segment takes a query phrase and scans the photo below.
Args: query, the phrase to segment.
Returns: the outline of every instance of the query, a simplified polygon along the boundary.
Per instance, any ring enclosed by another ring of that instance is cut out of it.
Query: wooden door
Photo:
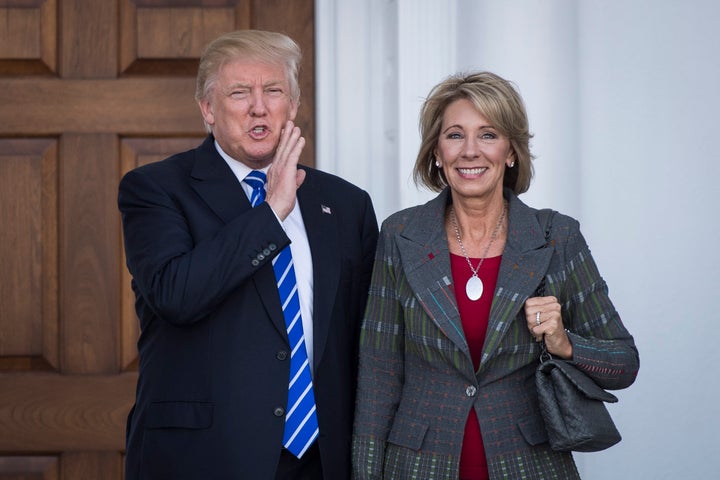
[[[200,114],[193,98],[198,56],[203,45],[221,33],[235,29],[256,28],[286,32],[300,43],[305,55],[301,72],[302,103],[297,119],[308,141],[302,163],[314,164],[313,0],[0,0],[0,479],[98,479],[122,479],[125,421],[135,393],[138,327],[122,251],[121,229],[116,203],[118,181],[126,170],[197,145],[205,136]]]

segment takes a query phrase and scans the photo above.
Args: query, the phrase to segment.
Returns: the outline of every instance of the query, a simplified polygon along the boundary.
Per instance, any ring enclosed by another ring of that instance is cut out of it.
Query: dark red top
[[[465,337],[468,344],[475,371],[478,370],[487,329],[490,311],[497,281],[502,256],[485,258],[477,274],[484,285],[482,296],[477,301],[472,301],[467,297],[465,286],[472,273],[465,257],[451,254],[451,269],[455,293]],[[489,480],[488,470],[480,428],[475,410],[471,409],[466,423],[460,460],[460,480]],[[479,264],[480,259],[470,259],[475,268]]]

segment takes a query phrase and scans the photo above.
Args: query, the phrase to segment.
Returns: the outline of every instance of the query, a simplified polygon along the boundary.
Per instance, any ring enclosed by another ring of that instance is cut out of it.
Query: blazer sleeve
[[[184,185],[171,184],[166,180],[168,172],[140,168],[130,172],[122,180],[119,187],[118,205],[121,212],[127,265],[133,277],[133,284],[142,302],[161,318],[175,324],[190,324],[203,319],[258,270],[271,260],[274,255],[269,255],[259,261],[253,262],[259,253],[273,245],[272,251],[277,252],[286,246],[290,241],[267,203],[245,211],[226,224],[209,211],[206,205]]]
[[[601,275],[582,234],[577,221],[565,217],[566,222],[563,228],[566,233],[564,245],[561,249],[564,257],[562,274],[566,281],[556,283],[565,285],[566,291],[555,295],[561,298],[563,322],[573,347],[573,362],[590,376],[600,387],[608,389],[619,389],[628,387],[635,381],[639,367],[639,356],[633,338],[624,325],[609,296],[609,289]]]
[[[383,224],[378,243],[370,286],[367,306],[361,328],[358,385],[353,440],[353,478],[360,480],[381,479],[386,442],[394,415],[399,404],[404,378],[404,330],[402,309],[397,299],[397,286],[399,274],[396,270],[399,260],[393,236]]]

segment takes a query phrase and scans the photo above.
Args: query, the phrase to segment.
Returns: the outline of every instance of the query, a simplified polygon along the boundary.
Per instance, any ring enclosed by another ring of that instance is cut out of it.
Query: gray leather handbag
[[[589,377],[570,362],[552,357],[547,350],[543,339],[539,365],[536,371],[536,384],[540,409],[546,428],[550,445],[553,450],[588,452],[604,450],[620,441],[621,437],[604,403],[617,403],[617,397],[601,388]],[[539,211],[541,225],[545,223],[545,239],[548,246],[554,212],[548,209]],[[535,294],[543,297],[545,288],[544,277]]]
[[[551,448],[560,451],[571,451],[590,452],[603,450],[619,442],[621,437],[604,403],[617,403],[617,397],[598,386],[593,380],[567,361],[550,358],[542,361],[536,372],[536,383],[540,408],[545,424]]]

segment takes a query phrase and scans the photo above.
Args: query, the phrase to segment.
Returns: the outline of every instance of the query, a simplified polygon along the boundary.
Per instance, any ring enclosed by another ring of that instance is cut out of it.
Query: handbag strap
[[[545,248],[548,248],[550,242],[550,238],[553,218],[556,212],[551,209],[543,209],[538,210],[537,215],[541,225],[544,225]],[[541,346],[540,361],[541,363],[552,358],[552,356],[548,351],[543,337],[541,341],[542,345]],[[546,287],[546,278],[544,274],[534,296],[544,296]]]
[[[537,211],[537,215],[541,225],[544,225],[544,229],[545,249],[549,246],[550,242],[550,238],[553,218],[556,212],[551,209],[542,209]],[[545,296],[546,280],[545,276],[543,276],[534,296]]]

